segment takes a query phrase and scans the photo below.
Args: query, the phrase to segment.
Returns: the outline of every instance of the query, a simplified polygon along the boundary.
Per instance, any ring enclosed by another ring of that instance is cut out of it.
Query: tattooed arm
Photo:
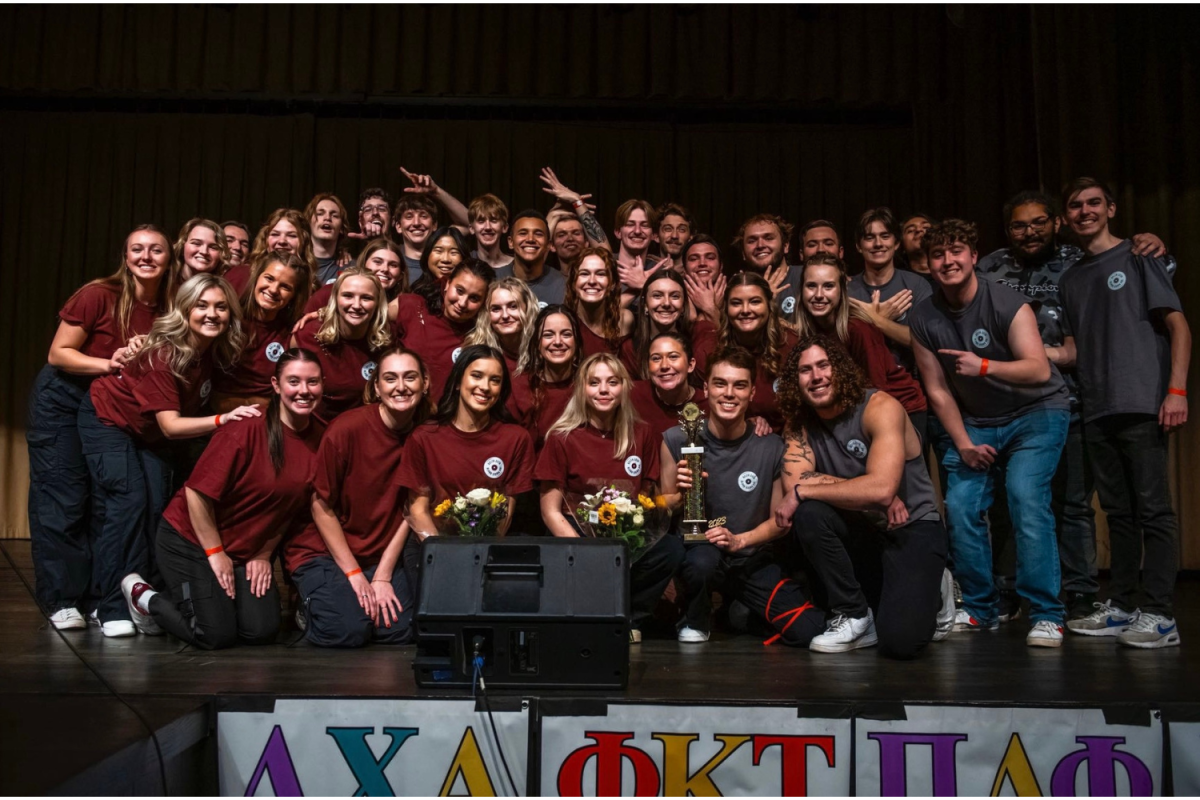
[[[547,167],[542,170],[540,177],[544,184],[543,190],[554,196],[561,206],[574,212],[580,222],[589,244],[612,251],[608,238],[593,211],[594,207],[587,202],[591,195],[581,195],[570,189],[558,179],[552,168]]]

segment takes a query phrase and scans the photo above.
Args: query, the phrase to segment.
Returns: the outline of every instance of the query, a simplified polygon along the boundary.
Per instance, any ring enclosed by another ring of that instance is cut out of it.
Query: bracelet
[[[980,369],[979,376],[984,376],[988,373],[989,361],[986,357],[981,360],[981,365]]]
[[[378,582],[391,584],[390,583],[390,579],[372,579],[371,582],[372,583]]]
[[[345,573],[345,577],[350,578],[363,573],[363,571],[360,567],[352,570]]]
[[[1182,397],[1187,397],[1187,390],[1181,389],[1170,387],[1172,388],[1168,388],[1168,394],[1174,395]]]
[[[212,548],[205,549],[206,558],[225,551],[223,545],[219,545]]]
[[[577,209],[585,208],[586,204],[581,200],[577,200],[572,202],[572,206]]]
[[[222,423],[221,418],[222,415],[219,414],[214,417],[214,423],[215,427],[220,427]]]

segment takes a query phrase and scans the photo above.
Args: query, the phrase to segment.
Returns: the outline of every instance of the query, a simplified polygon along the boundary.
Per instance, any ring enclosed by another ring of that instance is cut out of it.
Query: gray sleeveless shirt
[[[852,479],[866,474],[867,457],[871,443],[870,437],[864,432],[862,422],[865,409],[870,398],[877,390],[869,389],[862,403],[831,421],[819,421],[805,427],[808,441],[813,450],[816,469],[824,474],[847,479]],[[906,460],[898,492],[909,511],[909,522],[940,519],[930,477],[922,454],[914,458]]]

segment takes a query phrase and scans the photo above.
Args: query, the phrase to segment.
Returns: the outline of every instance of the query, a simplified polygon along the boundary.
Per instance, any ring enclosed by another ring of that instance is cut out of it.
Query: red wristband
[[[979,376],[985,376],[987,373],[989,364],[989,360],[986,358],[981,359],[981,365],[980,369]]]
[[[212,548],[205,549],[205,553],[206,557],[208,557],[220,553],[224,551],[223,545],[219,545]]]
[[[361,568],[357,568],[345,573],[345,577],[350,578],[363,573],[363,571]]]
[[[214,417],[214,422],[215,426],[219,428],[221,425],[221,416],[223,416],[219,414]]]
[[[1187,397],[1187,391],[1183,389],[1173,388],[1168,388],[1168,393],[1172,395],[1176,395],[1182,397]]]

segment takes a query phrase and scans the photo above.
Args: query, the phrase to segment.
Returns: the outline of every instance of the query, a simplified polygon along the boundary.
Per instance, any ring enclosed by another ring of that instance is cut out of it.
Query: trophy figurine
[[[685,492],[683,507],[682,536],[685,543],[707,542],[705,534],[709,527],[706,511],[705,494],[705,480],[703,476],[703,462],[704,448],[700,443],[701,430],[705,418],[698,406],[690,402],[685,405],[680,414],[680,424],[685,436],[685,443],[681,450],[692,476],[692,487]]]

